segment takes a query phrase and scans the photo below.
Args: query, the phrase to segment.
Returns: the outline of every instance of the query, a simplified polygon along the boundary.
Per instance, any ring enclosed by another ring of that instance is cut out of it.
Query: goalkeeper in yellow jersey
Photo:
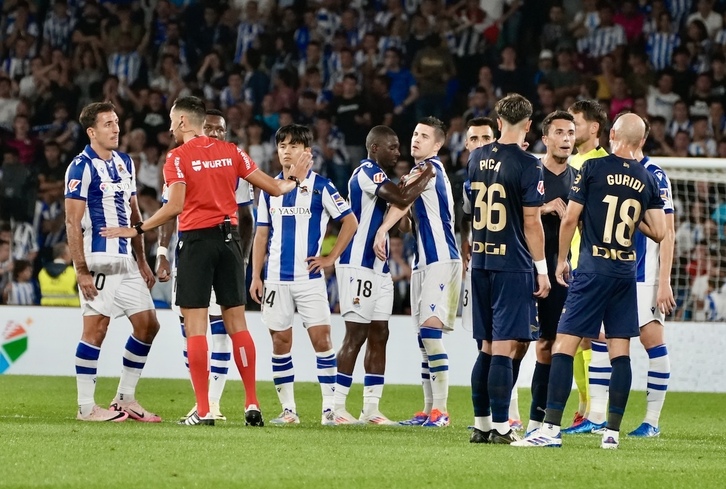
[[[601,373],[600,369],[610,369],[606,346],[588,339],[583,339],[574,358],[574,376],[579,395],[579,406],[573,420],[573,425],[563,432],[576,432],[590,426],[588,419],[590,399],[590,389],[604,389],[607,393],[607,385],[598,384],[598,378]],[[573,115],[575,124],[575,145],[578,152],[570,158],[569,164],[579,171],[586,160],[608,155],[607,151],[600,146],[600,136],[606,128],[607,120],[607,113],[596,100],[580,100],[569,107],[568,111]],[[580,241],[580,232],[576,231],[571,244],[571,269],[575,270],[578,264]],[[591,343],[595,343],[594,347],[604,351],[595,354],[596,358],[601,358],[604,352],[605,366],[591,365],[591,360],[593,352]],[[587,373],[592,367],[595,378],[591,378]]]

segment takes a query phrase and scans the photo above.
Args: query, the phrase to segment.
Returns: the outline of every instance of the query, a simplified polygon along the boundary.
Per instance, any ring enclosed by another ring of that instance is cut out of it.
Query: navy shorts
[[[603,275],[584,273],[578,273],[571,283],[557,332],[585,338],[597,338],[603,324],[606,338],[629,338],[639,336],[636,278],[615,278]]]
[[[555,277],[550,277],[551,287],[549,294],[546,298],[537,300],[538,306],[538,316],[540,328],[540,338],[546,340],[555,340],[559,322],[568,293],[568,289],[556,282]]]
[[[509,272],[472,269],[473,335],[475,340],[494,341],[512,340],[525,341],[531,341],[537,339],[539,335],[539,327],[537,321],[537,305],[533,295],[535,288],[534,278],[532,272]]]

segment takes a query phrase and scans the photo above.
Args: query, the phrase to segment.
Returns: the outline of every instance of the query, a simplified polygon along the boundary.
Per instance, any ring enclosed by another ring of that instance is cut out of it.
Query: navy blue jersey
[[[563,172],[557,175],[552,172],[543,165],[543,174],[545,190],[545,204],[560,197],[566,205],[568,201],[570,189],[577,174],[577,170],[566,164]],[[561,220],[559,216],[555,213],[550,213],[541,216],[545,237],[545,256],[547,263],[551,281],[555,279],[554,275],[555,273],[559,249],[559,231]]]
[[[468,165],[468,175],[471,183],[472,237],[472,268],[496,271],[523,272],[532,270],[532,259],[525,240],[523,220],[523,207],[540,207],[544,201],[544,189],[542,164],[536,157],[524,151],[516,144],[503,144],[496,142],[476,149],[470,153]]]
[[[647,209],[663,209],[663,204],[658,184],[653,175],[635,160],[628,160],[612,154],[604,157],[587,160],[575,180],[570,193],[570,199],[583,205],[582,222],[582,236],[578,269],[578,273],[598,274],[621,278],[634,278],[636,269],[636,255],[634,234]]]

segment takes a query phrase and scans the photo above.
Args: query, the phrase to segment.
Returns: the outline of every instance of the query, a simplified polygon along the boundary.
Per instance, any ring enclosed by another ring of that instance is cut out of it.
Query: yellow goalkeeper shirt
[[[608,155],[609,153],[600,146],[598,146],[587,153],[574,155],[570,158],[569,165],[579,171],[584,163],[586,161],[593,158],[603,157]],[[571,243],[571,258],[570,262],[572,270],[576,269],[579,257],[580,237],[580,233],[578,229],[576,230]]]

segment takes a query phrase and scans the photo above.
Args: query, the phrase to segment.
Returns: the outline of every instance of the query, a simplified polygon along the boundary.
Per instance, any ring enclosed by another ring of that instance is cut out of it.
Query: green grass
[[[297,406],[303,422],[298,426],[253,428],[243,426],[242,388],[236,381],[229,384],[221,407],[229,420],[214,427],[182,427],[174,423],[193,403],[189,381],[142,379],[138,395],[146,407],[163,415],[165,422],[156,426],[127,421],[116,425],[75,422],[75,380],[68,377],[40,377],[0,375],[0,487],[139,488],[313,487],[342,488],[372,487],[381,488],[537,487],[618,488],[726,488],[726,395],[669,393],[661,425],[661,438],[642,440],[622,437],[620,451],[601,451],[597,435],[566,436],[562,450],[531,449],[469,444],[467,428],[472,414],[468,388],[452,387],[449,405],[453,426],[439,430],[399,427],[320,427],[319,390],[316,384],[296,384]],[[421,389],[415,386],[386,386],[381,410],[393,419],[405,419],[421,406]],[[645,409],[644,392],[634,392],[631,397],[623,428],[627,432],[639,424]],[[267,419],[278,414],[278,405],[272,384],[259,383],[260,400]],[[104,378],[99,381],[96,397],[98,401],[112,400],[117,380]],[[355,414],[361,407],[361,386],[352,390],[348,409]],[[520,411],[526,415],[530,395],[520,390]],[[567,412],[575,411],[572,403]]]

